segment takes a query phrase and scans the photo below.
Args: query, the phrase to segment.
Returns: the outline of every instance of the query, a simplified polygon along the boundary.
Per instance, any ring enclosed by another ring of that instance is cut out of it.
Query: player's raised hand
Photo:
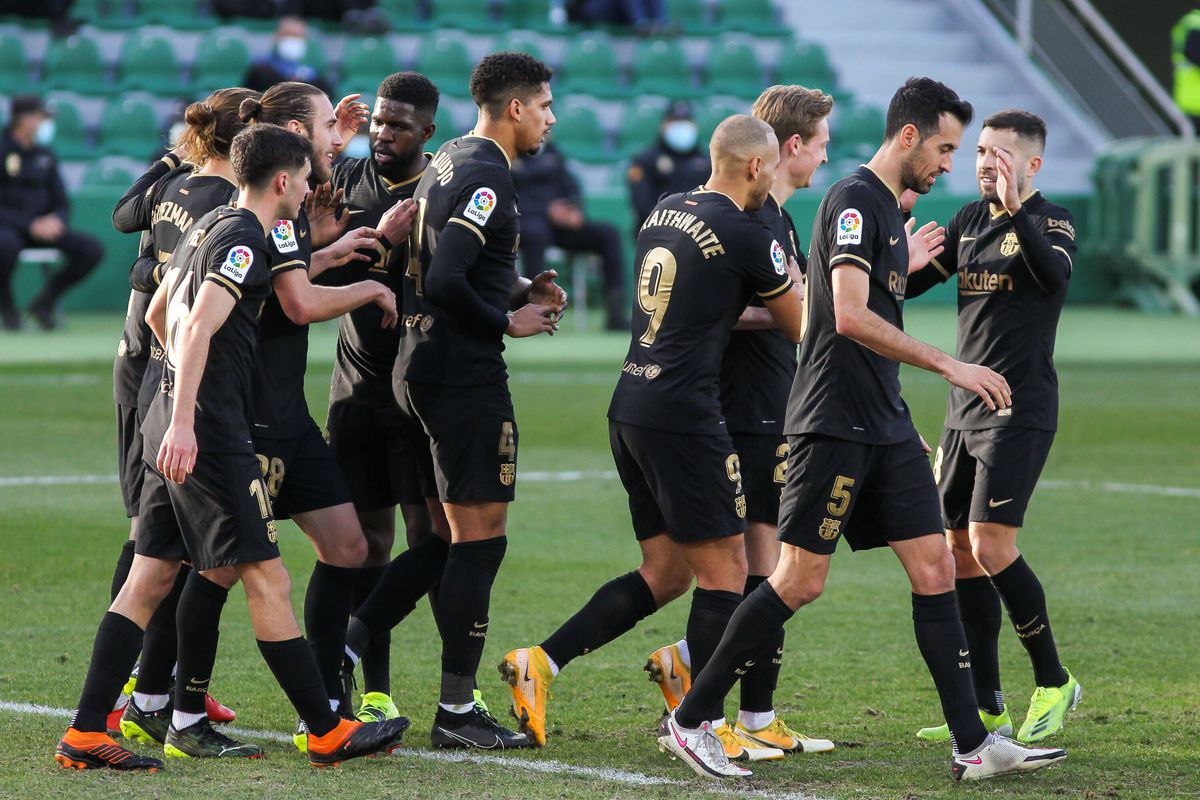
[[[350,215],[343,213],[339,214],[344,201],[344,189],[334,190],[329,182],[318,186],[306,195],[305,208],[309,221],[313,238],[312,245],[315,250],[333,242],[347,229]]]
[[[367,105],[358,101],[361,95],[356,93],[345,96],[339,102],[335,108],[336,124],[336,129],[345,146],[356,133],[359,127],[370,119],[370,110]]]
[[[790,277],[800,293],[801,298],[804,297],[806,289],[806,278],[801,270],[798,262],[794,256],[788,256],[785,268],[786,273]]]
[[[395,294],[392,290],[381,283],[374,281],[365,281],[369,284],[373,284],[377,294],[372,300],[384,313],[381,322],[381,328],[394,328],[398,321],[398,313]]]
[[[952,360],[951,365],[943,375],[951,384],[975,393],[981,397],[990,411],[1011,407],[1011,389],[1003,376],[984,366]]]
[[[359,250],[374,250],[381,231],[369,227],[363,226],[347,232],[334,242],[323,249],[331,258],[328,267],[335,267],[340,266],[351,261],[372,261],[374,257]]]
[[[915,218],[910,218],[905,224],[909,255],[909,275],[922,268],[944,251],[945,229],[935,221],[930,221],[914,231],[916,222]]]
[[[1021,201],[1018,190],[1014,163],[1011,154],[1005,149],[998,147],[992,147],[993,151],[996,157],[996,190],[1002,204],[1007,212],[1011,215],[1016,214],[1021,208]]]
[[[517,310],[509,314],[509,324],[506,334],[513,338],[520,338],[533,336],[543,333],[553,334],[558,327],[554,319],[554,311],[553,307],[536,303],[528,303]]]
[[[198,450],[194,429],[190,427],[178,427],[173,423],[166,429],[156,460],[156,467],[167,479],[179,484],[184,483],[188,474],[193,471],[196,461]]]
[[[417,207],[411,198],[405,198],[394,205],[383,214],[377,228],[394,246],[409,236],[416,213]]]
[[[543,271],[532,279],[527,291],[527,302],[551,307],[555,314],[560,316],[568,304],[568,296],[565,290],[555,282],[558,273],[553,269]]]

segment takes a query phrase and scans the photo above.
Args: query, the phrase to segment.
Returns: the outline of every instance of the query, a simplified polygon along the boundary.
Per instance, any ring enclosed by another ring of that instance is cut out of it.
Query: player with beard
[[[799,266],[755,213],[767,202],[781,155],[778,141],[769,124],[744,114],[728,118],[715,129],[710,146],[713,170],[705,184],[689,192],[664,196],[643,224],[637,242],[638,296],[634,305],[631,344],[608,411],[610,442],[618,473],[629,498],[633,527],[643,557],[640,567],[601,586],[587,603],[540,644],[509,651],[499,669],[511,688],[514,715],[540,747],[546,743],[546,705],[550,684],[570,661],[593,651],[631,630],[638,622],[683,594],[696,576],[686,634],[693,667],[702,671],[742,596],[747,574],[745,536],[747,510],[740,461],[728,432],[720,401],[719,372],[731,330],[752,296],[759,296],[783,335],[796,342],[801,333],[802,309]],[[734,755],[747,758],[782,757],[781,750],[760,747],[729,732]]]
[[[367,557],[355,589],[356,606],[366,599],[389,563],[396,530],[396,506],[401,506],[409,548],[433,534],[431,507],[436,514],[443,540],[450,539],[434,486],[422,487],[415,447],[427,447],[423,432],[407,425],[398,410],[392,390],[392,372],[399,346],[399,330],[380,326],[381,311],[369,304],[341,316],[326,432],[350,491],[367,544]],[[372,156],[358,159],[346,158],[334,165],[333,190],[344,192],[346,206],[355,224],[375,227],[389,210],[411,196],[431,157],[422,150],[433,134],[439,94],[432,82],[417,72],[401,72],[386,77],[378,87],[369,130]],[[358,719],[377,719],[399,716],[390,694],[390,628],[372,639],[363,660],[363,697]],[[407,261],[407,240],[391,240],[385,231],[370,261],[355,262],[337,271],[335,280],[346,283],[370,278],[400,294]]]
[[[997,647],[1003,599],[1017,634],[1032,661],[1037,687],[1017,739],[1033,743],[1059,732],[1066,712],[1075,708],[1082,691],[1059,660],[1041,583],[1017,549],[1016,539],[1026,508],[1052,444],[1057,423],[1058,391],[1053,356],[1056,329],[1066,295],[1076,244],[1071,213],[1043,197],[1031,183],[1042,165],[1046,133],[1044,121],[1029,112],[1011,109],[986,118],[977,147],[977,170],[982,200],[965,205],[947,225],[948,249],[928,267],[909,276],[907,296],[915,296],[958,273],[958,357],[988,363],[1003,371],[1020,401],[995,414],[967,392],[951,389],[944,430],[934,460],[948,542],[955,559],[957,601],[972,656],[973,679],[981,717],[988,728],[1010,735],[1013,727],[1001,691]],[[919,738],[944,741],[950,735],[945,725],[920,730]]]
[[[139,542],[153,531],[158,558],[137,554],[128,579],[99,626],[78,710],[55,752],[62,768],[155,771],[163,762],[121,749],[103,732],[104,718],[139,651],[144,627],[171,585],[183,556],[191,556],[197,572],[222,565],[236,570],[245,584],[251,619],[263,657],[309,728],[309,761],[319,767],[397,747],[408,720],[369,723],[342,720],[331,710],[312,653],[300,635],[290,603],[290,580],[280,558],[268,497],[250,438],[251,383],[258,318],[271,289],[270,256],[265,236],[275,219],[294,216],[306,193],[312,151],[306,139],[272,126],[242,131],[231,144],[231,158],[238,185],[240,207],[215,209],[196,222],[188,238],[193,247],[177,284],[165,283],[155,296],[169,296],[165,321],[156,315],[155,333],[168,339],[163,389],[153,402],[144,427],[148,471],[140,512],[146,523],[171,514],[180,521],[178,530],[148,523]],[[187,729],[170,728],[165,749],[168,755],[191,755],[174,747],[180,739],[193,739],[207,751],[227,756],[260,757],[262,749],[234,741],[213,729],[202,716]]]
[[[748,573],[743,594],[749,594],[776,568],[780,550],[776,527],[788,447],[783,431],[788,394],[796,371],[796,345],[779,331],[761,299],[754,297],[740,318],[722,358],[720,378],[721,406],[741,467],[747,507],[746,553]],[[796,85],[775,85],[764,91],[754,103],[752,115],[770,124],[780,145],[780,161],[770,193],[756,215],[769,229],[787,257],[796,259],[801,273],[806,272],[806,261],[790,214],[783,207],[797,189],[810,186],[816,170],[827,161],[826,149],[830,139],[828,119],[834,99],[821,91]],[[721,725],[716,732],[731,760],[753,760],[789,752],[825,752],[835,748],[831,740],[810,738],[791,729],[775,714],[773,698],[783,657],[783,630],[776,641],[770,643],[741,681],[741,700],[736,725]],[[676,707],[691,684],[691,662],[686,638],[652,653],[645,668],[662,691],[668,713]]]
[[[940,253],[943,233],[929,224],[910,236],[914,221],[905,222],[899,199],[903,190],[928,193],[938,176],[949,171],[964,128],[972,116],[971,107],[946,86],[927,78],[912,78],[894,94],[888,110],[884,142],[871,161],[828,189],[814,220],[806,296],[806,325],[784,427],[790,446],[778,531],[783,547],[778,565],[767,581],[751,592],[733,615],[717,649],[667,723],[659,745],[706,778],[735,774],[711,730],[711,713],[798,608],[820,597],[838,539],[845,536],[854,550],[890,545],[909,575],[916,640],[937,689],[952,736],[954,778],[971,780],[1042,768],[1066,758],[1063,750],[1028,749],[985,729],[977,713],[968,649],[954,599],[954,563],[944,543],[936,487],[923,442],[900,395],[899,363],[924,368],[977,395],[990,410],[1009,408],[1012,402],[1006,379],[986,367],[961,362],[903,333],[902,306],[908,271]]]

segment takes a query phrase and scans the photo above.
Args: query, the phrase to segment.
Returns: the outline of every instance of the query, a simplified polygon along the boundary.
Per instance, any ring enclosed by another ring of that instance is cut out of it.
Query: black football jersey
[[[720,377],[721,406],[730,433],[779,435],[783,431],[788,394],[796,371],[796,346],[778,330],[733,330],[722,359]],[[799,246],[794,224],[788,212],[780,207],[771,195],[755,215],[771,230],[775,240],[780,243],[786,256],[796,258],[802,272],[806,271],[806,260]],[[763,306],[762,301],[756,296],[751,298],[749,306]]]
[[[456,386],[483,385],[508,379],[503,355],[503,326],[492,321],[506,315],[510,294],[517,277],[516,262],[519,233],[519,216],[508,156],[494,140],[470,134],[445,143],[434,156],[413,193],[418,209],[409,243],[409,257],[405,276],[399,352],[392,379]],[[437,265],[437,254],[441,233],[453,224],[477,236],[482,246],[467,274],[467,281],[489,318],[466,318],[433,304],[426,296],[425,285]]]
[[[376,303],[368,303],[340,317],[335,362],[331,381],[330,402],[349,402],[387,407],[394,406],[391,379],[399,345],[400,328],[382,328],[383,312]],[[401,200],[411,197],[423,172],[403,182],[393,182],[380,175],[372,157],[357,159],[344,159],[335,166],[332,182],[335,190],[344,188],[351,228],[377,226],[383,214]],[[340,268],[339,283],[346,283],[368,279],[381,282],[402,298],[403,273],[407,265],[407,241],[389,243],[390,249],[381,244],[373,253],[371,262],[353,261]]]
[[[163,275],[162,265],[170,258],[184,233],[197,219],[215,208],[227,205],[236,193],[236,186],[221,176],[193,174],[194,165],[185,163],[171,170],[141,196],[147,201],[137,208],[139,226],[146,232],[141,243],[143,256],[154,259],[158,265],[148,272],[153,286],[157,286]],[[118,348],[119,358],[130,359],[130,369],[120,369],[120,390],[114,389],[116,403],[124,405],[137,405],[144,410],[155,393],[162,376],[163,352],[143,319],[153,293],[135,290],[130,299],[122,341]]]
[[[252,374],[255,368],[259,318],[265,301],[271,292],[271,254],[258,219],[248,210],[223,207],[205,214],[192,228],[174,263],[183,269],[168,301],[166,364],[161,392],[155,396],[143,427],[149,450],[159,444],[172,415],[179,327],[193,305],[202,285],[209,281],[231,294],[236,302],[232,312],[212,338],[197,395],[195,415],[195,432],[199,448],[207,453],[253,452],[250,429]]]
[[[831,186],[822,200],[813,223],[806,287],[806,327],[799,349],[798,365],[787,407],[786,435],[813,433],[870,444],[892,444],[916,437],[909,411],[900,394],[899,364],[836,332],[831,276],[835,268],[860,268],[869,274],[868,308],[892,325],[903,330],[902,311],[908,267],[908,256],[905,220],[896,192],[866,165]]]
[[[636,260],[638,271],[630,346],[607,414],[610,420],[661,430],[695,434],[714,434],[727,431],[720,398],[719,372],[732,327],[752,296],[768,299],[787,291],[793,283],[786,273],[784,248],[757,216],[746,213],[726,195],[702,188],[663,198],[642,225],[637,240]]]
[[[1057,326],[1067,293],[1067,285],[1076,248],[1072,214],[1035,192],[1023,202],[1020,221],[1003,210],[995,215],[983,199],[963,206],[947,225],[946,250],[925,269],[936,269],[942,281],[957,273],[958,295],[957,358],[965,362],[983,364],[1004,376],[1012,390],[1012,406],[991,412],[976,393],[951,386],[945,426],[964,431],[1010,426],[1056,431],[1058,412],[1058,381],[1053,359]],[[1036,275],[1053,273],[1061,277],[1057,287],[1043,287]]]
[[[307,365],[309,325],[296,325],[284,312],[277,296],[272,292],[266,301],[258,331],[258,346],[254,375],[253,406],[254,436],[273,438],[290,438],[303,432],[312,423],[304,391],[304,379]],[[271,276],[273,281],[286,272],[299,269],[308,270],[312,255],[312,236],[306,212],[302,207],[296,220],[277,220],[266,238],[271,257]]]

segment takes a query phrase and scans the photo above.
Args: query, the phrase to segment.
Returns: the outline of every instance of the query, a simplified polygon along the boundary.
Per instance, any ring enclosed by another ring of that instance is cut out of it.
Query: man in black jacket
[[[30,305],[29,311],[44,329],[56,328],[55,307],[65,291],[85,277],[103,257],[103,248],[96,238],[67,228],[69,204],[53,152],[44,143],[52,135],[51,116],[38,96],[18,95],[12,98],[12,121],[0,140],[0,319],[5,329],[16,330],[21,325],[11,290],[11,280],[21,250],[31,247],[52,247],[62,251],[66,264],[49,276],[43,288]]]
[[[606,329],[611,330],[628,330],[628,310],[625,295],[625,258],[619,231],[610,223],[586,219],[584,214],[579,183],[569,171],[562,153],[548,142],[536,156],[520,155],[513,164],[513,181],[520,199],[521,221],[520,247],[525,275],[531,278],[544,271],[544,251],[552,245],[573,253],[597,253],[601,258],[606,297]]]

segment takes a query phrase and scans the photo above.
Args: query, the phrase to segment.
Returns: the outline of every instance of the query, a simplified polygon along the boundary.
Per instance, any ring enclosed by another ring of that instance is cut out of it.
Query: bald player
[[[605,583],[581,609],[541,644],[508,652],[499,669],[512,688],[514,714],[532,740],[544,747],[547,686],[573,658],[600,648],[688,590],[693,574],[697,580],[686,630],[694,671],[702,670],[741,598],[747,571],[744,541],[747,514],[740,464],[722,414],[718,387],[721,359],[734,324],[752,296],[760,298],[784,335],[794,342],[801,336],[803,307],[799,267],[759,218],[745,212],[761,209],[768,197],[780,159],[778,140],[767,122],[737,114],[719,124],[710,144],[713,173],[702,187],[663,197],[640,228],[637,241],[637,299],[633,306],[631,342],[608,412],[611,449],[629,501],[633,527],[643,557],[639,568]]]

